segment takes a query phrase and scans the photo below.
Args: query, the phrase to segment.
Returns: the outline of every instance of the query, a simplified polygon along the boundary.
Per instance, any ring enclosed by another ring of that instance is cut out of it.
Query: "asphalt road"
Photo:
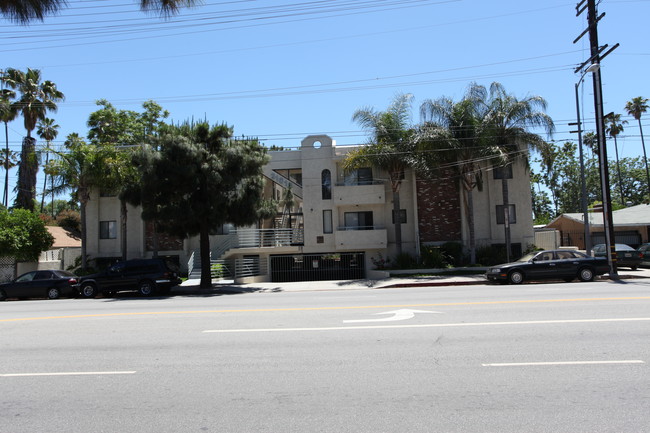
[[[374,432],[589,432],[650,432],[650,281],[618,282],[384,289],[173,297],[12,301],[0,304],[0,433],[66,432],[149,433],[184,432]]]

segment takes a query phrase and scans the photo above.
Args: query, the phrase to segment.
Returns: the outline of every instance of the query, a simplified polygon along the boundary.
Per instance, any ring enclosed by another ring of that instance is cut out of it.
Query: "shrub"
[[[441,247],[442,251],[445,255],[447,259],[449,264],[453,266],[460,266],[465,264],[468,262],[468,258],[464,253],[464,247],[461,243],[455,242],[445,242]]]
[[[429,245],[421,247],[421,257],[422,263],[425,267],[434,268],[443,268],[448,267],[451,261],[451,257],[444,251],[442,247],[438,246],[433,246]]]
[[[76,234],[80,234],[81,230],[81,222],[80,213],[76,211],[72,210],[63,210],[57,215],[56,220],[57,225],[66,229]]]
[[[477,263],[486,266],[490,266],[499,264],[507,262],[507,258],[505,246],[489,245],[491,246],[484,246],[477,248],[476,253],[476,257]]]
[[[370,258],[371,262],[372,262],[376,269],[381,270],[385,269],[390,260],[389,258],[384,259],[381,253],[377,253],[378,258],[372,257]]]
[[[399,269],[408,269],[416,267],[417,263],[414,257],[407,253],[400,253],[395,258],[395,267]]]
[[[211,277],[215,279],[219,279],[223,278],[224,274],[224,265],[219,263],[213,263],[210,268],[211,270]]]

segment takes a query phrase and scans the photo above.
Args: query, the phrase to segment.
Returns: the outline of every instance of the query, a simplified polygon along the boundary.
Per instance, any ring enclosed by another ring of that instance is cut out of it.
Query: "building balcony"
[[[337,206],[350,205],[361,205],[386,204],[386,194],[384,182],[374,182],[354,184],[337,183],[332,192],[332,200]]]
[[[368,227],[340,227],[336,230],[335,234],[336,250],[354,250],[377,249],[382,249],[387,247],[387,231],[384,227],[370,226]]]

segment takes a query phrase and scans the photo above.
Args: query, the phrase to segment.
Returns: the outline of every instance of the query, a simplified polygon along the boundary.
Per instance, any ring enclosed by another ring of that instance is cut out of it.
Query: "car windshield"
[[[520,259],[516,260],[516,262],[527,262],[533,259],[537,254],[536,252],[534,253],[529,253],[521,257]]]

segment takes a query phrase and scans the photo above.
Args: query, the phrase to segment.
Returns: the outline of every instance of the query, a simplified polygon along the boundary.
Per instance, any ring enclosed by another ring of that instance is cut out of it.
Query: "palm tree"
[[[648,192],[648,196],[647,200],[650,201],[650,172],[648,168],[648,165],[641,121],[641,115],[647,111],[648,107],[648,99],[640,96],[632,99],[631,101],[627,102],[625,108],[628,114],[633,116],[638,122],[640,131],[646,171],[646,175]]]
[[[111,146],[100,146],[88,145],[76,132],[68,135],[64,144],[66,152],[53,151],[58,157],[48,167],[54,185],[52,190],[57,193],[72,191],[80,204],[82,256],[82,269],[86,269],[87,265],[86,241],[87,239],[86,206],[90,198],[90,194],[93,187],[103,186],[108,168],[106,163],[115,157],[115,149]]]
[[[353,115],[352,119],[363,127],[370,135],[369,142],[364,146],[358,148],[348,153],[343,164],[344,170],[351,170],[364,167],[371,166],[388,172],[392,191],[396,249],[398,255],[402,253],[402,240],[400,210],[400,189],[405,170],[417,166],[417,161],[415,157],[415,130],[410,123],[412,94],[401,94],[396,96],[386,111],[378,111],[367,107],[356,111]]]
[[[604,117],[606,128],[605,126],[605,131],[610,137],[614,138],[616,159],[616,162],[619,187],[621,198],[621,205],[625,206],[625,199],[621,175],[619,160],[619,156],[617,142],[617,135],[624,131],[623,125],[629,123],[625,120],[621,121],[621,114],[609,113]]]
[[[423,123],[418,140],[418,147],[427,153],[428,159],[433,161],[433,166],[438,166],[440,170],[452,170],[459,177],[462,188],[469,235],[470,264],[476,264],[476,238],[475,233],[473,189],[482,190],[483,180],[482,165],[500,156],[499,148],[481,138],[484,134],[482,130],[484,124],[481,119],[478,105],[474,96],[474,86],[470,86],[464,98],[458,102],[446,97],[442,97],[435,100],[426,100],[421,104],[420,113]]]
[[[7,18],[14,21],[22,24],[26,24],[34,20],[43,20],[46,16],[56,14],[67,6],[67,0],[2,0],[0,3],[0,13]],[[164,16],[169,16],[177,13],[181,7],[194,5],[196,0],[140,0],[140,6],[143,11],[151,11],[158,12]]]
[[[501,149],[502,155],[502,166],[500,172],[502,183],[502,193],[504,209],[509,207],[509,197],[508,180],[513,162],[523,159],[528,167],[527,149],[538,150],[543,149],[546,145],[545,140],[539,135],[529,131],[533,128],[543,128],[550,137],[555,128],[551,117],[544,113],[547,107],[545,99],[540,96],[530,96],[520,99],[506,92],[504,87],[499,83],[493,81],[488,92],[484,86],[473,85],[473,96],[481,108],[481,117],[486,124],[483,129],[486,134],[486,138]],[[505,224],[506,250],[507,258],[509,261],[511,250],[509,224]]]
[[[57,137],[58,133],[59,125],[54,123],[54,119],[46,118],[38,122],[38,127],[37,132],[40,138],[46,141],[47,146],[46,149],[46,158],[45,165],[49,164],[49,152],[51,141]],[[43,190],[40,208],[40,212],[43,213],[44,207],[44,202],[46,193],[47,179],[47,173],[46,171],[44,178]],[[54,209],[52,206],[52,212]],[[53,201],[53,195],[52,198]]]
[[[35,129],[38,121],[45,119],[47,111],[57,111],[57,102],[63,100],[64,96],[56,87],[54,83],[48,80],[41,82],[41,71],[29,68],[24,72],[9,67],[6,72],[5,81],[9,87],[20,91],[20,98],[13,102],[12,106],[23,116],[27,136],[23,139],[21,157],[18,173],[16,207],[34,210],[34,205],[36,178],[38,167],[38,162],[35,150],[35,140],[30,133]]]
[[[0,90],[0,121],[4,122],[5,130],[5,145],[3,162],[3,166],[5,170],[5,180],[3,194],[3,203],[6,208],[8,205],[8,198],[9,174],[11,153],[9,149],[8,128],[8,123],[16,118],[18,114],[12,102],[16,95],[12,90],[4,88],[5,81],[5,71],[0,71],[0,84],[2,87]]]

